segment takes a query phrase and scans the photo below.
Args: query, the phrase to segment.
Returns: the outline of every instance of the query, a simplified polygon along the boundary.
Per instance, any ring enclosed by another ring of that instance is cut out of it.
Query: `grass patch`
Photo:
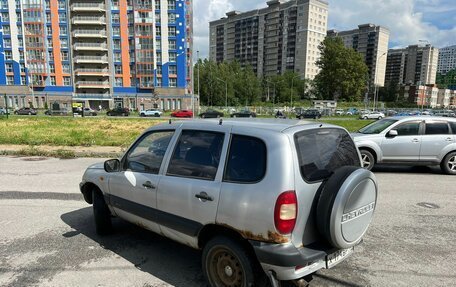
[[[37,146],[41,145],[62,146],[114,146],[127,147],[143,130],[164,120],[159,120],[127,118],[110,118],[102,117],[98,118],[94,117],[88,118],[56,117],[24,117],[14,116],[7,120],[0,120],[0,144],[11,144]]]
[[[349,119],[337,119],[325,118],[321,118],[319,121],[344,127],[345,128],[350,132],[355,132],[357,131],[363,127],[375,121],[373,120],[362,120],[347,118]]]

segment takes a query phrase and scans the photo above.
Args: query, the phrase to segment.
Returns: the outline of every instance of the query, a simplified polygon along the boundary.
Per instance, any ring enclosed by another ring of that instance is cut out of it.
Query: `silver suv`
[[[364,167],[370,170],[377,163],[416,165],[440,165],[442,170],[448,174],[456,175],[456,119],[446,118],[447,117],[416,116],[414,117],[396,117],[386,118],[375,122],[361,129],[353,135],[354,140],[357,146],[360,150]]]
[[[294,281],[304,286],[311,278],[311,274],[322,268],[330,268],[345,259],[361,241],[372,219],[377,199],[377,184],[374,175],[362,167],[359,153],[352,139],[345,129],[326,124],[288,120],[272,121],[251,119],[246,121],[238,120],[203,120],[170,123],[152,127],[139,137],[120,160],[115,159],[91,166],[85,172],[80,187],[86,201],[93,206],[96,231],[100,234],[108,233],[112,230],[111,217],[116,216],[186,245],[202,250],[202,270],[210,286],[279,286]]]

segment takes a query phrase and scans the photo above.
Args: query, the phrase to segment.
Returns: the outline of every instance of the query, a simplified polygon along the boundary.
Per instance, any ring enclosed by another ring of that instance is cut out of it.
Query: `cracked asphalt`
[[[91,206],[84,202],[78,190],[78,184],[86,167],[101,159],[79,159],[65,160],[42,158],[0,157],[0,286],[178,286],[183,287],[206,286],[201,270],[200,252],[184,246],[118,219],[114,220],[115,233],[109,236],[101,237],[95,234]],[[329,270],[320,270],[310,286],[455,286],[456,279],[456,177],[444,175],[436,168],[379,167],[375,171],[380,187],[379,200],[374,220],[363,243],[348,260]]]

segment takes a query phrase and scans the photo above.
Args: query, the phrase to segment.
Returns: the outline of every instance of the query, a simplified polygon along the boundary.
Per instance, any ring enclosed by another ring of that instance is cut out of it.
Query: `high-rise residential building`
[[[444,75],[448,72],[452,70],[456,69],[456,45],[451,46],[442,48],[439,50],[438,65],[437,72]]]
[[[95,108],[121,106],[137,109],[156,107],[169,110],[173,109],[190,108],[192,88],[192,0],[0,0],[0,83],[0,92],[8,94],[9,105],[20,107],[26,105],[41,107],[58,101],[68,108],[75,102],[80,102]]]
[[[358,29],[343,31],[329,30],[327,33],[328,37],[338,37],[342,38],[344,45],[348,48],[352,48],[362,55],[368,68],[369,78],[369,87],[378,86],[384,86],[385,78],[385,72],[389,39],[389,30],[384,27],[372,24],[365,24],[361,25],[358,25]]]
[[[319,46],[326,36],[328,17],[328,2],[321,0],[293,0],[285,2],[280,0],[267,1],[267,7],[242,13],[235,11],[227,13],[227,17],[210,22],[210,59],[217,62],[237,60],[242,66],[250,65],[259,76],[267,76],[281,74],[287,71],[294,71],[302,77],[313,79],[319,72],[316,62],[320,56]]]
[[[438,58],[439,56],[439,50],[429,44],[425,45],[411,45],[406,48],[400,49],[389,49],[388,54],[386,73],[386,83],[407,84],[430,85],[435,84],[436,78]]]

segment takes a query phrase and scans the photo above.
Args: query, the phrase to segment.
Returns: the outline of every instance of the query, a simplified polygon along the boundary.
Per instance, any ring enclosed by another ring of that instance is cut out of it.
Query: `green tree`
[[[439,88],[452,88],[456,87],[456,69],[453,69],[444,75],[442,74],[437,74],[436,80],[436,84],[437,84]]]
[[[368,77],[368,69],[361,55],[354,50],[350,48],[345,47],[341,38],[326,38],[319,47],[321,54],[321,58],[317,61],[317,65],[321,70],[315,79],[315,86],[317,94],[320,98],[331,100],[336,100],[341,99],[349,101],[356,101],[360,100],[366,88],[366,84]]]

